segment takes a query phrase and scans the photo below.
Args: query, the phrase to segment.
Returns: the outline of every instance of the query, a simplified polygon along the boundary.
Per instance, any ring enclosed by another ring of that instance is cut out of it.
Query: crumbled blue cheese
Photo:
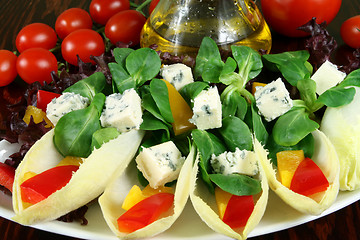
[[[335,86],[342,81],[343,81],[346,76],[347,75],[343,72],[339,71],[337,65],[334,64],[326,60],[318,69],[313,75],[313,76],[310,78],[316,82],[316,93],[320,95],[326,91],[327,90]]]
[[[84,97],[83,97],[79,94],[74,93],[70,92],[65,92],[60,96],[56,98],[52,99],[52,100],[47,106],[47,108],[46,113],[49,120],[55,125],[56,125],[59,119],[66,114],[72,111],[82,109],[88,106],[90,102],[88,98]]]
[[[207,90],[202,91],[195,97],[194,101],[193,114],[192,119],[188,120],[192,123],[196,125],[198,129],[204,130],[208,129],[219,128],[222,126],[222,107],[221,103],[220,96],[216,87],[212,87]]]
[[[142,172],[143,176],[147,179],[149,183],[152,188],[157,188],[163,186],[167,183],[177,179],[181,168],[185,160],[181,155],[181,153],[176,146],[172,141],[168,141],[148,148],[143,148],[139,155],[136,158],[137,168]]]
[[[105,108],[102,113],[100,119],[102,127],[115,127],[120,133],[127,132],[133,129],[138,129],[143,121],[142,116],[141,99],[137,93],[134,89],[127,89],[123,94],[117,93],[112,94],[106,97],[105,104]]]
[[[238,148],[236,148],[235,152],[225,152],[217,156],[213,154],[210,160],[211,165],[213,168],[215,173],[219,173],[225,175],[229,175],[234,173],[243,174],[247,175],[252,176],[256,175],[259,171],[255,153],[251,151],[245,150],[241,150]]]
[[[270,83],[263,87],[257,87],[255,94],[256,105],[259,110],[259,113],[264,116],[267,121],[271,121],[278,117],[282,115],[291,109],[293,105],[292,100],[289,93],[280,78]]]
[[[178,91],[184,86],[190,83],[194,82],[191,68],[182,63],[178,63],[176,64],[169,65],[165,65],[161,68],[160,73],[160,75],[167,81],[171,83],[176,89]]]

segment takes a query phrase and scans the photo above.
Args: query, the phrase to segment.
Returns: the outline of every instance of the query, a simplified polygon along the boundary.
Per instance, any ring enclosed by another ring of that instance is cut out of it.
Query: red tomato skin
[[[340,33],[343,40],[347,45],[353,48],[360,48],[360,14],[356,16],[352,17],[343,22],[343,23],[340,29]]]
[[[54,48],[56,45],[57,40],[57,36],[55,30],[46,24],[42,23],[33,23],[28,25],[21,29],[16,38],[16,46],[18,50],[20,53],[30,48],[40,48],[49,49],[47,50]]]
[[[70,8],[61,13],[58,17],[55,23],[55,30],[59,37],[59,38],[63,39],[72,32],[79,29],[91,29],[93,24],[92,20],[88,12],[80,8]]]
[[[41,48],[31,48],[26,50],[20,54],[17,60],[16,66],[18,74],[23,80],[29,84],[37,81],[41,83],[45,82],[49,83],[52,82],[51,71],[57,71],[57,60],[55,56],[49,51],[45,49]]]
[[[228,203],[222,221],[234,229],[245,226],[249,218],[253,211],[254,207],[254,204],[253,195],[243,196],[232,195]]]
[[[35,204],[45,199],[53,193],[58,190],[65,186],[70,180],[74,172],[78,170],[79,166],[71,165],[66,165],[62,166],[58,166],[54,167],[32,177],[25,181],[20,185],[22,201],[30,203]]]
[[[0,88],[9,84],[15,79],[17,75],[16,64],[17,60],[17,56],[12,52],[7,50],[0,50]]]
[[[325,21],[328,25],[332,21],[339,11],[342,0],[261,0],[261,6],[264,18],[271,28],[282,35],[290,37],[302,37],[310,34],[296,29],[308,22],[314,17],[316,17],[316,22],[320,24]]]
[[[104,42],[100,34],[93,30],[89,29],[79,29],[69,34],[63,41],[61,46],[61,50],[63,58],[68,62],[73,65],[77,66],[78,64],[77,54],[83,62],[95,64],[95,62],[90,59],[90,56],[99,56],[105,52],[105,47]]]
[[[12,192],[12,188],[14,180],[15,172],[15,168],[8,165],[4,163],[0,162],[0,185],[3,186]]]
[[[118,227],[120,232],[130,233],[142,228],[150,224],[155,221],[159,218],[161,214],[169,210],[173,205],[174,198],[174,194],[170,193],[159,193],[151,196],[141,201],[128,210],[117,219]]]
[[[328,181],[321,170],[314,161],[309,158],[305,158],[299,165],[294,174],[293,178],[291,182],[290,189],[295,192],[302,195],[309,196],[315,193],[321,192],[326,190],[330,186]]]
[[[47,106],[51,101],[51,100],[60,96],[61,96],[61,94],[50,92],[42,90],[38,90],[37,95],[37,105],[36,107],[40,109],[45,112],[46,112]]]
[[[130,1],[128,0],[92,0],[89,7],[89,11],[92,18],[96,23],[103,25],[105,25],[110,18],[117,13],[125,10],[129,10],[130,8]]]
[[[130,46],[134,46],[139,44],[140,40],[140,34],[143,27],[146,21],[146,17],[139,12],[135,10],[126,10],[116,14],[110,18],[105,26],[105,34],[107,38],[109,38],[112,43],[115,44],[118,42],[126,43],[127,44],[131,42]]]
[[[152,0],[149,6],[149,16],[151,14],[157,5],[160,0]]]

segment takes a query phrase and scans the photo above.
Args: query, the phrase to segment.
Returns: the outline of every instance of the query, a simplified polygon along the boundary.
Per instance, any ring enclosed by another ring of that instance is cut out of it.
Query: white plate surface
[[[263,218],[257,227],[250,233],[249,237],[258,236],[282,230],[296,226],[316,219],[334,212],[351,204],[360,199],[360,189],[352,192],[340,192],[335,203],[327,210],[318,216],[309,216],[298,212],[287,205],[270,190],[268,206]],[[66,223],[55,221],[34,225],[31,227],[51,232],[68,236],[86,239],[95,239],[112,240],[117,239],[107,226],[103,218],[98,204],[94,204],[89,208],[86,217],[90,223],[86,226],[81,226],[80,223]],[[169,230],[152,238],[153,239],[174,240],[178,239],[215,240],[230,240],[230,238],[216,233],[206,226],[196,214],[189,200],[183,213]],[[12,208],[10,197],[0,192],[0,216],[9,219],[14,215]]]

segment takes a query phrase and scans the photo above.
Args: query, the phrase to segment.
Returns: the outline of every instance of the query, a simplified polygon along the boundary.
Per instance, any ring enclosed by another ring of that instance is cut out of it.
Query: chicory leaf
[[[298,108],[294,108],[283,115],[279,117],[274,126],[272,132],[275,142],[280,145],[285,146],[291,146],[295,145],[311,132],[319,128],[319,124],[309,118],[309,114],[305,112],[305,108],[300,107]]]
[[[96,94],[101,92],[105,87],[106,83],[106,79],[104,74],[101,72],[95,72],[95,73],[84,79],[77,82],[71,86],[64,90],[64,92],[71,92],[79,94],[84,97],[86,97],[91,101]]]
[[[237,196],[249,195],[253,195],[259,193],[262,189],[260,180],[256,179],[253,178],[246,175],[236,174],[225,175],[221,174],[209,174],[210,179],[219,187],[223,190]]]

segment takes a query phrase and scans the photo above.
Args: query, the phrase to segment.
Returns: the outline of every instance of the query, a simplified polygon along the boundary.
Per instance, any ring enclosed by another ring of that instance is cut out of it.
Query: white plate
[[[257,227],[250,233],[249,237],[258,236],[282,230],[296,226],[316,219],[334,212],[351,204],[360,199],[360,189],[352,192],[340,192],[336,201],[330,208],[318,216],[309,216],[298,212],[287,205],[271,191],[270,191],[267,209],[263,218]],[[102,216],[100,208],[97,204],[93,204],[89,209],[86,216],[89,222],[87,226],[81,226],[80,223],[66,223],[55,221],[34,225],[31,227],[59,234],[78,238],[89,239],[94,239],[113,240],[117,239],[107,226]],[[173,240],[178,239],[215,240],[230,240],[230,238],[216,233],[206,226],[197,215],[192,207],[189,201],[180,217],[168,231],[154,237],[153,239]],[[0,216],[10,220],[13,215],[12,207],[10,197],[0,192]]]

